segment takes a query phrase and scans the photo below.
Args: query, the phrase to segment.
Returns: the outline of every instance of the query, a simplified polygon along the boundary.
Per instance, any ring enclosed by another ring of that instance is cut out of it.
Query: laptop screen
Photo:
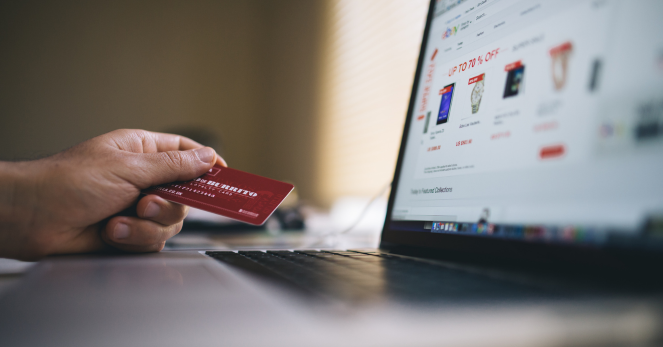
[[[399,231],[450,234],[554,243],[603,244],[607,242],[633,244],[633,240],[654,239],[660,234],[663,217],[663,34],[663,1],[648,1],[436,0],[425,41],[399,161],[387,229]]]

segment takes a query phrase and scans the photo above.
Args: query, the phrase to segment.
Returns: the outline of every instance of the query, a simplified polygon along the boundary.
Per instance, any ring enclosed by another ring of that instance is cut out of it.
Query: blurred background
[[[0,1],[0,160],[26,160],[50,155],[90,138],[118,128],[137,128],[188,135],[218,149],[231,167],[296,184],[298,203],[323,209],[357,210],[392,179],[428,5],[428,0],[227,0],[209,1],[193,0],[93,1],[64,0],[58,1]]]

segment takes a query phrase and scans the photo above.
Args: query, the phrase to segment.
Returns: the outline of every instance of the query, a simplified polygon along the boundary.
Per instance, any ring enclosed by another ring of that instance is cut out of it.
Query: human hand
[[[117,130],[89,140],[50,157],[34,161],[10,163],[0,163],[0,256],[29,260],[53,254],[83,253],[114,249],[132,252],[152,252],[162,250],[166,240],[179,232],[189,207],[165,200],[155,195],[147,195],[138,200],[141,190],[159,184],[193,179],[207,172],[216,163],[227,166],[213,149],[181,136],[137,130]]]

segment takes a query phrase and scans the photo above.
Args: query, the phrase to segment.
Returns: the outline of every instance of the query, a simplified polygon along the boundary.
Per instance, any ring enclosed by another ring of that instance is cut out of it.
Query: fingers
[[[156,195],[148,195],[139,200],[136,209],[137,215],[142,218],[146,219],[165,225],[170,225],[180,223],[186,216],[189,209],[187,206],[172,202],[170,202]]]
[[[204,147],[202,144],[183,136],[171,134],[145,131],[145,135],[143,139],[144,151],[146,153],[154,152],[181,151],[196,149]],[[227,168],[227,165],[224,159],[217,155],[216,156],[216,163]]]
[[[179,150],[186,150],[200,148],[204,146],[186,137],[172,134],[158,133],[144,130],[132,129],[119,129],[103,135],[102,135],[108,142],[118,149],[138,153],[149,153]]]
[[[142,130],[124,129],[120,129],[104,135],[113,145],[119,149],[136,153],[152,153],[174,151],[183,151],[202,148],[204,147],[202,144],[183,136],[172,134],[154,132]],[[225,167],[228,167],[224,159],[217,155],[216,163]]]
[[[217,159],[215,151],[209,147],[202,148],[184,151],[173,151],[143,154],[135,154],[131,166],[131,179],[139,188],[143,189],[151,186],[178,181],[185,181],[193,179],[200,176],[208,171],[213,166]]]
[[[102,232],[102,239],[108,244],[122,250],[134,252],[151,252],[160,251],[163,247],[166,240],[175,235],[181,230],[182,222],[166,226],[149,220],[133,217],[118,216],[111,219]]]

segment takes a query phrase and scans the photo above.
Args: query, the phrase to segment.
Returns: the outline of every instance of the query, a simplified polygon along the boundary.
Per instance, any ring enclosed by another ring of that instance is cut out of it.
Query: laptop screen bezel
[[[425,54],[427,47],[432,21],[434,17],[436,0],[431,0],[429,6],[421,47],[409,102],[390,195],[388,201],[387,213],[380,240],[380,248],[389,251],[408,250],[409,253],[420,251],[427,254],[435,253],[438,255],[483,258],[496,258],[548,262],[552,261],[559,263],[592,265],[641,264],[651,261],[651,258],[663,259],[661,252],[640,247],[616,247],[609,245],[592,245],[549,243],[538,243],[529,241],[437,233],[432,233],[394,230],[389,227],[392,218],[395,196],[399,182],[410,126],[420,79],[422,75]]]

